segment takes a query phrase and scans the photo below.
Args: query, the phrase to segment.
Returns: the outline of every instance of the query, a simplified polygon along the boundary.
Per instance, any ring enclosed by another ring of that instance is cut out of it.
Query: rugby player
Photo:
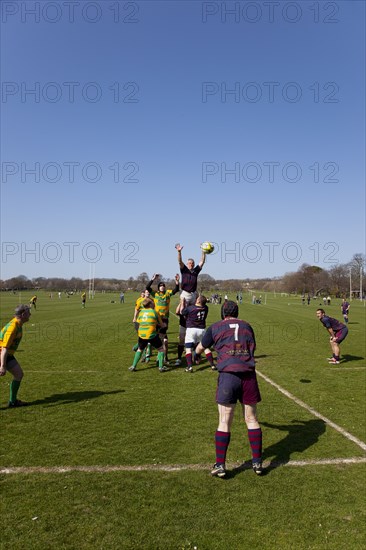
[[[218,353],[217,362],[217,369],[219,373],[216,395],[216,400],[218,404],[219,422],[215,435],[216,461],[210,474],[221,478],[226,476],[225,464],[227,451],[230,441],[232,423],[237,400],[241,403],[244,417],[248,431],[248,436],[252,454],[252,468],[257,475],[261,475],[263,471],[262,464],[262,431],[257,419],[256,406],[261,398],[256,376],[254,354],[256,346],[255,337],[252,327],[245,321],[238,319],[238,306],[235,302],[228,300],[223,305],[221,309],[222,320],[211,325],[207,330],[196,350],[199,354],[206,348],[213,346]]]
[[[148,290],[142,290],[140,296],[137,300],[136,299],[133,319],[132,321],[134,325],[136,332],[138,332],[139,325],[138,324],[137,319],[141,309],[143,308],[142,304],[145,299],[150,298],[150,294]],[[145,355],[142,359],[142,361],[149,362],[151,355],[151,347],[149,343],[145,351]],[[136,352],[138,348],[138,342],[133,346],[132,351]]]
[[[206,323],[206,319],[208,314],[207,299],[204,295],[199,295],[194,305],[190,305],[186,307],[181,311],[181,315],[185,317],[186,321],[185,347],[186,353],[185,357],[187,363],[186,372],[193,373],[193,366],[192,355],[197,345],[202,339],[205,333]],[[210,349],[204,349],[206,357],[210,364],[212,369],[215,370],[215,367],[212,355]],[[199,362],[199,354],[198,351],[195,360],[198,365]]]
[[[16,398],[23,376],[23,371],[16,359],[14,354],[18,347],[22,338],[22,327],[24,323],[28,322],[31,315],[30,307],[21,303],[15,310],[15,317],[4,326],[0,333],[0,376],[4,376],[8,370],[14,377],[10,385],[10,393],[8,407],[11,408],[25,406],[29,404]]]
[[[159,274],[154,274],[145,289],[150,293],[154,300],[156,310],[162,319],[164,326],[159,331],[163,344],[165,362],[169,363],[168,354],[168,338],[167,333],[169,322],[169,313],[171,297],[179,291],[179,275],[175,274],[175,286],[173,290],[167,290],[164,282],[159,282],[157,291],[152,290],[152,284],[159,278]]]
[[[195,303],[197,296],[197,282],[198,276],[205,262],[206,258],[206,254],[202,251],[201,259],[198,265],[196,267],[194,261],[191,257],[187,261],[187,265],[184,264],[181,253],[183,246],[178,243],[174,246],[178,252],[178,261],[182,278],[181,283],[181,300],[184,299],[187,306]]]
[[[128,368],[131,371],[135,371],[138,363],[145,348],[150,344],[158,350],[158,359],[159,371],[162,372],[169,370],[163,365],[164,359],[164,353],[162,343],[160,338],[158,335],[158,327],[163,327],[163,323],[159,314],[155,311],[154,306],[155,306],[154,302],[151,298],[147,298],[141,303],[142,307],[137,319],[138,327],[138,348],[135,354],[132,366]]]
[[[348,331],[348,327],[339,321],[326,315],[324,309],[319,308],[316,312],[317,317],[323,325],[328,331],[330,335],[330,345],[333,353],[332,357],[328,359],[329,364],[339,364],[340,360],[340,349],[339,345],[347,337]]]

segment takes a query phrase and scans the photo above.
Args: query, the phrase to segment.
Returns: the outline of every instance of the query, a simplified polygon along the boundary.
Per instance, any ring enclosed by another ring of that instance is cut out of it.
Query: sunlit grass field
[[[126,302],[120,305],[118,295],[98,293],[82,310],[80,294],[60,299],[39,290],[37,308],[24,328],[24,336],[16,356],[25,373],[18,397],[30,403],[28,408],[6,410],[11,375],[0,378],[1,452],[1,549],[194,549],[360,549],[365,547],[365,445],[366,392],[365,305],[352,300],[348,336],[341,346],[343,360],[339,366],[330,366],[325,359],[331,355],[328,334],[314,315],[320,300],[302,306],[300,297],[263,296],[263,304],[253,306],[245,293],[239,316],[253,324],[257,339],[257,367],[262,399],[258,412],[263,431],[265,475],[259,478],[247,467],[250,451],[244,423],[237,408],[228,455],[229,479],[213,479],[208,473],[215,460],[214,435],[217,424],[215,393],[217,374],[203,361],[191,375],[179,366],[160,374],[153,359],[149,364],[139,364],[137,372],[128,372],[133,356],[132,347],[137,338],[131,321],[137,293],[126,293]],[[18,302],[28,303],[31,293],[1,293],[1,327],[10,319]],[[177,357],[178,318],[171,314],[169,333],[169,354],[172,364]],[[340,300],[334,300],[325,312],[341,320]],[[220,306],[210,305],[209,324],[219,319]],[[176,297],[170,311],[175,311]]]

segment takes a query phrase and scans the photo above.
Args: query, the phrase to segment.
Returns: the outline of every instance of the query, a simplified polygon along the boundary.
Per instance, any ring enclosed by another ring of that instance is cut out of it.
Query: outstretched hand
[[[175,249],[176,248],[178,252],[182,250],[183,248],[182,244],[181,246],[180,243],[178,243],[175,245]]]

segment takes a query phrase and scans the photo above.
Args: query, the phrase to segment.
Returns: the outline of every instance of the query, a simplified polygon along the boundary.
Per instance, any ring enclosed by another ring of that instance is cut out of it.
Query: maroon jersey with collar
[[[207,330],[201,342],[203,347],[208,348],[213,346],[217,353],[217,369],[221,372],[246,372],[255,370],[255,363],[254,354],[256,346],[254,331],[248,323],[239,319],[233,318],[228,318],[213,324]]]
[[[181,283],[181,289],[192,293],[196,291],[197,287],[197,281],[198,275],[202,269],[199,265],[195,266],[191,271],[185,264],[180,270],[182,276]]]

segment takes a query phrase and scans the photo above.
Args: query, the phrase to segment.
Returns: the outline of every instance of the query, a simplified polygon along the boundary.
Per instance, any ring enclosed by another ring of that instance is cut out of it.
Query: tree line
[[[350,287],[355,296],[359,295],[360,289],[364,293],[366,287],[365,272],[365,254],[357,253],[348,264],[334,264],[328,269],[324,269],[314,265],[302,264],[296,272],[289,272],[280,277],[252,279],[248,278],[238,279],[216,279],[209,274],[201,273],[199,277],[199,291],[203,293],[212,292],[233,292],[257,290],[292,294],[329,295],[339,297],[349,295]],[[35,290],[76,292],[89,289],[89,279],[84,279],[73,277],[69,279],[52,277],[50,278],[38,277],[30,279],[23,275],[0,281],[0,291]],[[107,278],[94,278],[94,291],[100,291],[113,292],[140,291],[144,289],[151,278],[144,272],[135,277],[131,277],[127,279]],[[161,277],[169,288],[174,288],[175,283],[173,279]]]

